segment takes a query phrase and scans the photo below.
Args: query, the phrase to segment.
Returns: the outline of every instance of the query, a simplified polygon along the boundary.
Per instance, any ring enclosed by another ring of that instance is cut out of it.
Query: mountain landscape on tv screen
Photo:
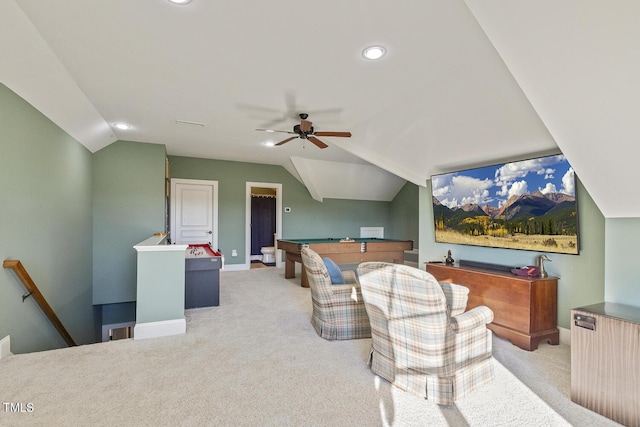
[[[468,204],[451,208],[440,203],[437,198],[433,197],[433,208],[437,242],[443,242],[555,252],[577,253],[577,210],[575,197],[561,193],[543,193],[539,191],[511,197],[499,208],[486,205]]]
[[[573,254],[578,254],[579,231],[577,214],[576,179],[574,171],[563,154],[557,154],[431,176],[433,210],[436,242]]]

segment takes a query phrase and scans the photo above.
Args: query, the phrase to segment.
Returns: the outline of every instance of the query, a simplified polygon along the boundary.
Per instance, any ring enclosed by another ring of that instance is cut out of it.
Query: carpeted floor
[[[496,379],[450,407],[441,407],[421,398],[399,391],[371,373],[366,362],[371,339],[332,342],[319,338],[310,324],[311,303],[308,289],[299,287],[299,279],[284,279],[284,269],[266,268],[237,272],[223,272],[221,276],[221,306],[187,311],[187,334],[178,336],[136,341],[131,339],[30,354],[10,356],[0,361],[0,402],[31,404],[32,412],[8,412],[0,407],[0,425],[65,425],[170,426],[182,425],[255,426],[605,426],[616,424],[571,402],[569,396],[570,374],[570,352],[567,346],[542,345],[536,352],[523,351],[500,339],[494,338]]]
[[[258,261],[254,262],[253,260],[250,264],[250,268],[252,269],[261,268],[267,268],[274,267],[274,265],[268,265]]]

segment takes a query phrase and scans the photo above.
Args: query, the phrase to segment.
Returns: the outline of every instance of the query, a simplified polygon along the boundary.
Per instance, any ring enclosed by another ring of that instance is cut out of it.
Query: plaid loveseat
[[[379,262],[366,262],[358,265],[358,275],[372,330],[372,348],[369,361],[372,371],[401,389],[443,405],[449,405],[493,378],[492,333],[485,325],[493,320],[493,313],[488,307],[482,306],[465,312],[469,290],[465,287],[447,283],[438,283],[430,273],[409,266]]]
[[[345,285],[332,285],[328,271],[321,257],[314,250],[307,248],[303,248],[301,254],[303,265],[307,273],[313,307],[311,322],[319,336],[328,340],[345,340],[371,337],[369,321],[363,302],[359,284],[353,271],[343,271]]]

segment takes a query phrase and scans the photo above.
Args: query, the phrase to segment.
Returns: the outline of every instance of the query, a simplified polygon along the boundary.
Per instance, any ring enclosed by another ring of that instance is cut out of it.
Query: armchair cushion
[[[439,282],[448,304],[451,316],[456,316],[464,312],[466,309],[468,299],[469,289],[463,286],[447,282]]]
[[[322,259],[326,267],[331,280],[331,284],[346,284],[342,273],[338,265],[330,258],[326,257]]]

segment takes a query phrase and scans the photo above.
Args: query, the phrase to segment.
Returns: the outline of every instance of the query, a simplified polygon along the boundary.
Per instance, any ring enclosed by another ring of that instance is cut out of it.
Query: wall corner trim
[[[10,337],[9,335],[0,340],[0,359],[1,359],[8,356],[12,354],[10,350]]]

